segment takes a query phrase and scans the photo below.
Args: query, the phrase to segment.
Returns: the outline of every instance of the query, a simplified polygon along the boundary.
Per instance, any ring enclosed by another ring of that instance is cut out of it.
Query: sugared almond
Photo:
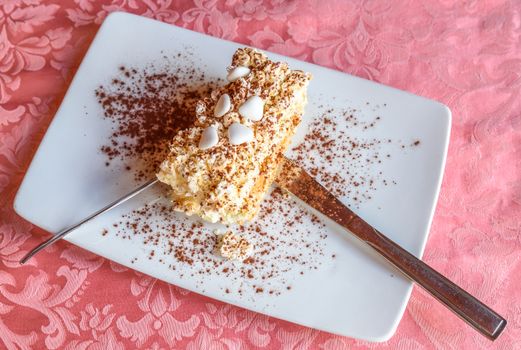
[[[229,72],[227,76],[227,80],[230,82],[233,82],[242,77],[246,76],[250,73],[250,69],[247,67],[241,66],[237,66],[239,67],[236,67],[230,71]]]
[[[230,144],[234,145],[238,145],[252,141],[254,137],[253,131],[248,127],[239,123],[235,122],[229,126],[228,131],[228,136]]]
[[[231,100],[229,95],[228,94],[224,94],[222,95],[221,95],[215,107],[214,112],[214,117],[218,118],[223,116],[224,115],[230,110],[231,106]]]
[[[255,95],[249,98],[239,107],[238,111],[240,115],[252,121],[260,121],[263,116],[264,106],[264,102],[259,96]]]
[[[219,139],[218,136],[217,127],[213,125],[208,127],[203,131],[199,143],[199,148],[203,150],[205,150],[213,147],[217,144]]]

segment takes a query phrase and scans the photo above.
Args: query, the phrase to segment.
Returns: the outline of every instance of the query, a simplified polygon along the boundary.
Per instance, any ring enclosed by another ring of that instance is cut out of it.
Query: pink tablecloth
[[[0,348],[120,349],[129,348],[249,349],[253,348],[314,349],[442,349],[521,349],[521,84],[521,3],[517,1],[369,1],[224,1],[122,0],[102,3],[91,0],[57,1],[29,0],[1,0],[0,9]],[[38,256],[29,265],[20,266],[15,262],[46,235],[15,215],[12,208],[13,198],[35,149],[89,43],[106,14],[116,10],[124,10],[199,31],[317,63],[438,100],[450,106],[454,117],[447,167],[441,195],[424,259],[506,316],[509,322],[506,332],[494,344],[483,338],[416,287],[396,335],[388,343],[372,344],[324,333],[232,307],[179,289],[141,275],[62,242]]]

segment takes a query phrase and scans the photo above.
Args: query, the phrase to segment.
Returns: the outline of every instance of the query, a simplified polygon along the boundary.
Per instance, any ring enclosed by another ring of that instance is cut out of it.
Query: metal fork
[[[48,246],[61,239],[68,234],[85,223],[89,221],[95,217],[104,213],[123,203],[132,198],[153,185],[158,182],[158,179],[152,179],[137,188],[131,192],[125,195],[111,203],[99,210],[93,213],[84,219],[77,223],[59,232],[52,237],[43,242],[37,246],[27,254],[20,260],[20,264],[24,264],[32,257],[39,252],[44,249]]]

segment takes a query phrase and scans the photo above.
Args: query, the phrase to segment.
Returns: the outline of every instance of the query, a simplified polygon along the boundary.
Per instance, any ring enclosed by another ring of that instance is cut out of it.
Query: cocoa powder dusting
[[[190,127],[195,119],[195,102],[210,93],[218,82],[218,78],[210,82],[204,74],[185,62],[191,58],[186,55],[178,58],[183,64],[170,63],[159,67],[152,64],[144,68],[136,68],[120,66],[118,73],[109,83],[98,87],[95,92],[96,97],[104,112],[104,117],[112,122],[112,133],[106,144],[101,147],[101,152],[106,155],[107,160],[105,165],[110,166],[115,159],[124,163],[127,171],[133,171],[136,179],[140,181],[146,180],[156,172],[158,164],[166,155],[168,151],[168,143],[178,131]]]
[[[337,255],[326,247],[327,229],[320,219],[295,203],[289,195],[276,188],[263,201],[259,215],[253,222],[232,229],[254,245],[253,255],[241,263],[224,260],[213,253],[217,240],[213,230],[195,219],[173,211],[166,197],[125,214],[110,228],[102,230],[102,235],[114,234],[121,239],[139,240],[149,249],[146,257],[168,267],[180,278],[193,278],[200,287],[209,276],[225,276],[228,284],[222,287],[223,292],[244,296],[247,289],[252,294],[278,295],[295,289],[294,280],[309,272],[318,270],[325,261],[332,262]],[[113,124],[112,134],[100,151],[106,156],[106,165],[120,164],[140,182],[152,177],[168,150],[168,142],[178,131],[191,126],[194,121],[196,101],[209,94],[216,84],[223,84],[217,79],[210,79],[187,63],[192,59],[184,54],[174,55],[174,62],[160,67],[150,65],[143,69],[121,66],[112,81],[99,87],[95,93],[107,119]],[[390,159],[392,154],[381,154],[381,145],[386,143],[395,145],[397,149],[419,146],[419,140],[403,144],[396,140],[354,137],[351,128],[365,132],[377,126],[381,119],[379,114],[368,121],[359,117],[357,109],[336,110],[323,105],[319,108],[321,115],[313,119],[303,142],[291,151],[291,157],[317,179],[336,196],[344,198],[356,205],[371,199],[372,193],[381,185],[397,184],[394,180],[385,178],[381,171],[374,171],[382,162]],[[175,59],[182,61],[182,65],[175,64]],[[135,263],[139,258],[132,258],[131,263]]]
[[[233,229],[241,236],[247,238],[254,246],[254,255],[240,263],[226,260],[213,253],[217,242],[216,233],[201,222],[196,222],[182,214],[173,211],[167,202],[149,204],[123,215],[121,221],[116,230],[111,231],[122,239],[140,240],[151,249],[148,258],[156,256],[169,256],[177,262],[168,266],[174,271],[184,271],[180,275],[188,275],[202,285],[206,277],[214,275],[225,276],[234,287],[227,285],[222,289],[242,295],[248,289],[257,294],[269,290],[271,294],[277,295],[287,290],[292,278],[288,271],[298,269],[302,275],[308,271],[317,270],[323,257],[327,257],[324,251],[324,240],[327,236],[325,227],[317,218],[294,203],[290,196],[276,188],[263,203],[258,218],[253,222]],[[166,264],[167,259],[157,259],[160,264]],[[295,224],[300,224],[298,228],[290,229]],[[285,218],[280,221],[280,214]],[[292,246],[296,249],[286,249]]]
[[[296,163],[304,168],[335,196],[346,200],[351,207],[356,208],[361,204],[372,199],[373,194],[380,186],[397,185],[393,179],[386,179],[382,171],[377,171],[385,161],[389,161],[393,157],[387,152],[382,154],[382,145],[390,146],[397,151],[420,145],[419,139],[406,146],[402,141],[387,138],[383,139],[368,136],[364,136],[370,130],[378,126],[382,119],[381,115],[377,114],[387,105],[373,107],[374,116],[368,117],[363,116],[360,108],[351,108],[337,109],[329,107],[325,104],[317,105],[320,115],[312,120],[303,142],[293,148],[290,156]]]

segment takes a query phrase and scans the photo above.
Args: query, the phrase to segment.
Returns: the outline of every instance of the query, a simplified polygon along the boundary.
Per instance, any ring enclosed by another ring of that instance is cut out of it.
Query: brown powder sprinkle
[[[382,153],[382,146],[390,145],[398,149],[407,147],[398,140],[364,137],[364,133],[378,126],[382,119],[381,115],[371,118],[361,117],[361,108],[352,108],[336,109],[322,104],[315,107],[319,110],[320,115],[312,120],[303,142],[293,148],[290,157],[306,170],[337,197],[345,199],[354,209],[364,202],[371,200],[378,184],[397,184],[393,179],[385,179],[381,171],[374,171],[386,161],[393,158],[390,153]],[[374,113],[379,110],[373,108]]]
[[[186,62],[191,57],[181,57],[182,65],[171,62],[162,66],[151,65],[140,69],[123,66],[119,67],[119,74],[108,84],[99,86],[95,91],[95,95],[104,112],[104,117],[112,122],[112,133],[106,144],[101,147],[101,151],[107,158],[106,165],[110,166],[115,159],[124,163],[127,171],[134,171],[135,179],[141,181],[147,179],[156,172],[158,164],[166,155],[168,151],[168,144],[177,132],[191,126],[195,119],[195,103],[213,90],[219,79],[210,80],[202,73]]]
[[[304,272],[318,269],[324,257],[331,256],[325,254],[324,246],[327,235],[325,226],[316,217],[294,203],[290,196],[276,188],[263,203],[259,217],[253,222],[236,228],[242,237],[245,237],[263,252],[250,257],[242,262],[225,260],[213,253],[217,240],[214,230],[205,226],[202,222],[196,222],[184,215],[176,212],[170,207],[166,199],[134,210],[122,216],[117,229],[110,231],[122,239],[140,240],[154,252],[148,255],[157,257],[158,263],[166,264],[165,255],[174,258],[178,264],[167,265],[174,271],[184,271],[183,276],[195,278],[201,286],[206,276],[218,275],[227,277],[234,286],[234,291],[250,288],[254,292],[259,288],[274,290],[273,294],[278,295],[293,279],[287,272],[305,266]],[[302,227],[291,229],[293,223],[300,223]],[[233,287],[223,286],[231,292]],[[258,231],[265,232],[259,236]],[[281,222],[280,215],[284,218]]]
[[[322,264],[333,261],[337,255],[326,248],[327,229],[320,219],[295,203],[289,195],[276,188],[263,201],[260,213],[253,222],[233,228],[255,246],[255,254],[241,262],[226,261],[212,253],[217,242],[213,230],[200,222],[173,211],[166,198],[124,214],[110,229],[104,229],[101,235],[114,234],[121,239],[140,240],[149,249],[147,257],[167,266],[181,278],[195,279],[200,287],[209,276],[225,276],[228,285],[221,287],[225,293],[234,293],[242,297],[247,289],[255,293],[263,293],[266,289],[271,296],[292,290],[293,282],[302,275],[319,269]],[[210,79],[186,64],[190,57],[180,57],[183,66],[172,63],[159,67],[151,65],[143,69],[121,66],[113,80],[97,89],[96,96],[104,112],[105,118],[113,124],[112,134],[100,151],[106,156],[107,167],[119,162],[140,181],[150,178],[168,150],[168,142],[178,131],[191,126],[194,121],[195,101],[208,94],[215,86],[217,79]],[[368,121],[360,117],[360,109],[350,108],[339,110],[322,105],[318,107],[322,114],[312,120],[303,142],[292,150],[290,157],[307,170],[335,195],[346,199],[356,205],[369,200],[380,185],[397,184],[393,179],[386,179],[379,167],[392,157],[381,153],[382,144],[392,144],[403,150],[406,146],[399,141],[367,137],[353,136],[352,128],[364,133],[376,127],[382,119],[381,114]],[[411,144],[417,146],[421,143],[418,139]]]

